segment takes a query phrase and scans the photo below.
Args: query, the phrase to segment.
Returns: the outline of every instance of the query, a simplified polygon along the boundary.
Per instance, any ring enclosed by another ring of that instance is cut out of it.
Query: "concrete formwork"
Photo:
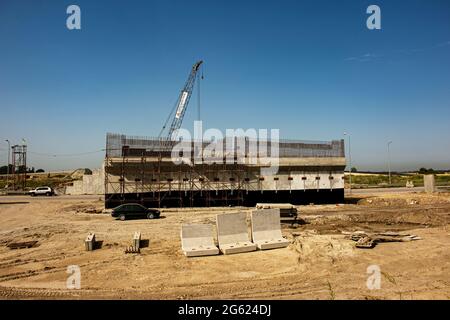
[[[289,241],[282,237],[280,221],[280,209],[262,209],[251,212],[252,230],[252,240],[257,246],[260,250],[280,248],[288,246]]]
[[[183,224],[181,228],[181,236],[182,250],[184,254],[188,257],[215,255],[219,254],[219,251],[214,242],[213,235],[213,226],[206,224]]]
[[[219,247],[223,254],[232,254],[252,251],[256,250],[256,245],[249,241],[247,223],[246,221],[247,215],[241,212],[242,213],[222,214],[218,214],[216,217],[217,230]]]

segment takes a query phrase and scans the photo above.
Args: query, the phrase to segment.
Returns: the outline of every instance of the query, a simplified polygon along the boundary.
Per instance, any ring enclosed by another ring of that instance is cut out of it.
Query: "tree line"
[[[42,169],[35,169],[35,167],[31,167],[20,166],[16,172],[17,173],[41,173],[46,172]],[[0,174],[7,174],[8,172],[8,166],[5,165],[0,167]],[[13,165],[9,165],[9,173],[12,173],[13,169]]]

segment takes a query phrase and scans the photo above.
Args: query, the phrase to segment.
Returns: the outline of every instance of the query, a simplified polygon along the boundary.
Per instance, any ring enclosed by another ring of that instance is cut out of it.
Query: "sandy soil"
[[[215,223],[215,213],[245,210],[250,212],[250,208],[226,208],[165,210],[159,220],[131,220],[122,222],[100,213],[103,203],[96,197],[33,198],[17,197],[0,198],[0,299],[28,298],[61,299],[242,299],[450,299],[450,194],[428,195],[416,193],[412,194],[391,194],[349,199],[350,204],[336,205],[314,205],[299,207],[302,219],[300,224],[283,223],[283,235],[292,242],[287,248],[225,256],[187,258],[182,254],[179,240],[180,224],[194,222]],[[420,241],[380,244],[372,249],[356,249],[353,241],[345,239],[342,232],[356,230],[379,231],[406,231],[422,237]],[[366,285],[368,265],[380,265],[382,275],[381,290],[369,290]],[[141,254],[125,254],[123,249],[130,244],[134,231],[141,231],[143,239],[149,240],[149,246],[141,250]],[[68,265],[78,265],[81,269],[81,290],[66,289],[67,270]],[[88,232],[95,232],[98,240],[102,242],[102,248],[91,252],[84,251],[84,239]],[[38,247],[12,250],[5,246],[10,242],[38,240]]]

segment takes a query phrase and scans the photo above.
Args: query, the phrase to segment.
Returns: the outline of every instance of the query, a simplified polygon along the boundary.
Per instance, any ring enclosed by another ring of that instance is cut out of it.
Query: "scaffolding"
[[[251,141],[247,138],[242,149],[236,148],[237,144],[235,140],[231,148],[224,143],[223,147],[216,156],[217,161],[205,162],[202,154],[192,154],[189,160],[191,164],[183,163],[175,165],[172,161],[172,151],[176,141],[170,141],[163,144],[159,138],[131,137],[119,134],[107,134],[105,162],[105,202],[110,207],[129,202],[134,202],[153,207],[182,207],[239,206],[244,204],[246,198],[256,193],[261,196],[265,196],[262,186],[264,178],[259,176],[259,167],[252,166],[242,162],[237,159],[247,159],[252,156]],[[336,140],[328,142],[289,140],[280,140],[278,144],[279,156],[284,158],[333,157],[344,157],[344,145],[343,140]],[[275,194],[278,193],[278,178],[274,176]],[[193,150],[200,145],[196,141],[189,141]],[[209,141],[201,141],[203,149],[208,145]],[[290,196],[292,192],[289,186],[287,192]],[[271,142],[266,140],[270,151]],[[293,178],[289,178],[289,185]],[[286,169],[291,172],[290,167]]]
[[[109,157],[105,158],[105,189],[106,201],[112,201],[117,205],[132,200],[138,203],[161,207],[168,205],[175,207],[211,206],[218,205],[243,205],[243,194],[242,189],[245,183],[244,166],[240,165],[201,165],[191,166],[183,164],[175,166],[163,160],[162,156],[149,160],[144,156],[138,157],[122,156],[119,160]],[[228,182],[223,180],[223,176],[229,176]]]

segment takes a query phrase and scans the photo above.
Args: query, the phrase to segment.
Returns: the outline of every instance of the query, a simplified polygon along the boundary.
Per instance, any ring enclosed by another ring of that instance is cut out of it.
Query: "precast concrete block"
[[[95,234],[93,233],[89,233],[86,238],[85,241],[85,247],[86,251],[93,251],[95,248]]]
[[[219,214],[216,217],[217,230],[219,247],[223,254],[229,254],[256,251],[256,245],[249,241],[246,219],[246,213],[239,212],[241,213]]]
[[[214,242],[213,235],[213,225],[205,224],[183,224],[181,228],[181,236],[182,250],[184,254],[188,257],[206,256],[211,255],[215,255],[219,254],[219,250]]]
[[[289,245],[289,241],[282,237],[280,221],[280,209],[262,209],[251,212],[252,232],[252,240],[257,246],[260,250],[280,248],[286,247]]]
[[[133,236],[133,247],[137,249],[140,249],[141,233],[139,232],[135,232]]]

